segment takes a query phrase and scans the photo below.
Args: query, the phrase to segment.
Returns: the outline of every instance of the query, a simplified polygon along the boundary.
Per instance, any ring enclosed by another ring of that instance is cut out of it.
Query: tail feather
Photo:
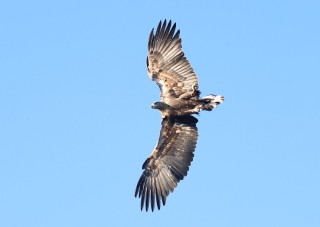
[[[201,109],[205,110],[210,111],[214,108],[215,108],[220,104],[224,102],[224,96],[220,95],[211,95],[213,94],[206,96],[201,98],[200,100],[201,100],[203,104],[201,108]]]

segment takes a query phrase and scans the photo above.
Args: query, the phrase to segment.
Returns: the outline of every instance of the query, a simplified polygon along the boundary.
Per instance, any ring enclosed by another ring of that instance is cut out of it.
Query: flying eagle
[[[150,34],[148,44],[147,69],[149,77],[153,81],[159,86],[160,90],[161,101],[153,103],[151,108],[160,110],[162,117],[161,130],[157,145],[142,166],[143,172],[137,184],[135,192],[135,196],[141,198],[141,210],[145,207],[147,212],[151,203],[151,210],[154,211],[155,203],[160,210],[161,204],[165,205],[167,197],[171,191],[173,192],[179,181],[186,176],[194,156],[198,135],[198,131],[196,125],[198,121],[192,114],[197,114],[202,110],[210,111],[224,101],[224,97],[219,95],[209,95],[201,98],[198,86],[198,79],[190,63],[186,58],[182,49],[180,34],[180,30],[176,31],[176,24],[171,25],[171,19],[167,25],[166,20],[160,22],[154,35],[154,28]]]

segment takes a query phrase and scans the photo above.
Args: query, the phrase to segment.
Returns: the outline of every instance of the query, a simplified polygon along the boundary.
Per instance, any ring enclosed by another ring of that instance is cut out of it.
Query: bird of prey
[[[142,165],[143,172],[137,184],[135,192],[135,196],[141,198],[141,210],[145,207],[147,212],[151,203],[151,209],[153,212],[156,204],[159,210],[162,202],[165,206],[167,197],[171,191],[173,192],[179,181],[186,176],[194,156],[198,135],[196,124],[199,121],[192,115],[197,114],[202,110],[210,111],[224,101],[224,97],[220,95],[209,95],[201,98],[198,83],[198,79],[191,65],[185,56],[182,47],[180,35],[180,30],[176,31],[176,25],[165,20],[160,22],[155,33],[153,28],[150,34],[148,44],[147,69],[149,77],[153,81],[159,86],[161,101],[153,103],[151,108],[160,110],[162,117],[162,125],[158,142],[151,154]]]

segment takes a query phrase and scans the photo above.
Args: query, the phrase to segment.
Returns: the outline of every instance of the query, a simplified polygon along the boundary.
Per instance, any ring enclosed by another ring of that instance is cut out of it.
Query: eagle
[[[160,134],[157,144],[151,154],[142,165],[143,172],[137,184],[135,192],[135,196],[141,198],[141,212],[145,206],[147,212],[150,205],[153,212],[156,204],[158,209],[165,205],[169,193],[174,191],[177,185],[187,174],[190,166],[193,159],[198,137],[198,130],[196,125],[198,121],[192,114],[198,114],[202,110],[210,111],[224,101],[224,97],[220,95],[209,95],[201,98],[198,83],[198,78],[186,57],[182,49],[182,44],[180,36],[180,30],[176,30],[176,22],[172,26],[171,19],[168,23],[164,20],[159,22],[156,32],[152,29],[149,37],[148,46],[147,66],[148,76],[159,86],[161,100],[152,104],[151,108],[160,110],[162,118]]]

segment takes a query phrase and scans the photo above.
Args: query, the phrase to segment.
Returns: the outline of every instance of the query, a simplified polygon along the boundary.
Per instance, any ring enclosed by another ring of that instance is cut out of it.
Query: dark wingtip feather
[[[154,211],[155,203],[155,197],[154,192],[155,191],[151,190],[151,207],[152,213]]]
[[[149,51],[152,47],[153,49],[154,43],[154,28],[152,28],[152,29],[149,36],[148,45],[148,49]]]
[[[178,30],[177,31],[174,36],[173,39],[176,40],[174,39],[179,39],[180,33],[180,29]],[[181,39],[180,40],[181,42]]]
[[[150,189],[148,188],[146,188],[146,202],[145,203],[146,207],[146,211],[148,211],[149,207],[150,192]]]
[[[158,210],[160,210],[161,205],[161,201],[162,189],[160,181],[159,183],[159,178],[158,180],[155,180],[155,185],[156,193],[155,191],[156,199]]]
[[[156,34],[158,34],[161,28],[162,24],[162,20],[160,20],[160,21],[157,28]]]
[[[141,176],[136,186],[136,188],[134,196],[137,197],[139,190],[140,186]]]
[[[152,212],[154,211],[156,195],[157,188],[156,187],[155,180],[153,177],[151,180],[152,187],[151,194],[151,206]]]
[[[167,197],[166,196],[162,196],[162,202],[164,207],[166,203],[166,199]]]
[[[141,200],[141,212],[143,210],[144,206],[145,197],[146,191],[145,193],[145,188],[143,188],[143,190]]]
[[[167,22],[166,19],[165,19],[162,26],[162,30],[164,30],[166,27]]]
[[[142,193],[145,182],[145,178],[143,174],[139,179],[139,180],[136,187],[135,194],[135,198],[136,196],[137,198],[138,194],[140,199]]]

